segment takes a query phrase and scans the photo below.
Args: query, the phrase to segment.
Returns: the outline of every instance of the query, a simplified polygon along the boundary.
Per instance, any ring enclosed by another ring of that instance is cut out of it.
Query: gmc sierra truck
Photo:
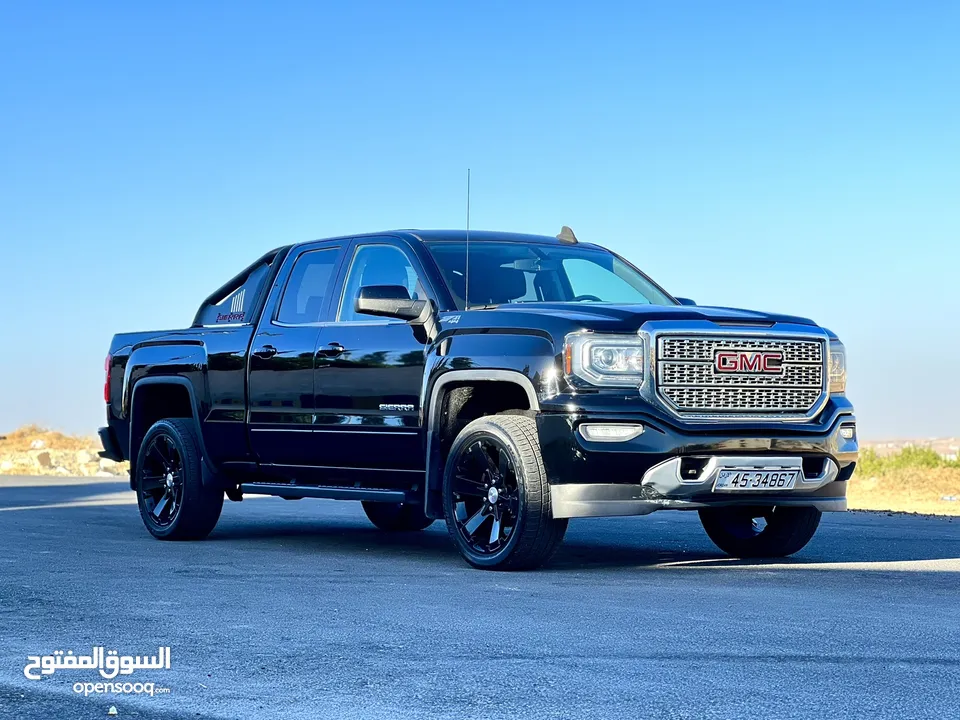
[[[566,226],[557,237],[485,232],[404,230],[320,240],[278,248],[263,256],[205,299],[189,329],[116,335],[106,360],[107,426],[99,430],[106,458],[131,461],[130,480],[146,530],[161,540],[203,539],[215,528],[225,497],[237,502],[245,495],[359,500],[372,523],[385,531],[418,531],[442,517],[463,559],[477,568],[530,569],[547,561],[561,542],[570,518],[639,515],[667,509],[697,510],[706,533],[720,549],[736,557],[786,556],[806,546],[818,527],[822,512],[846,510],[846,488],[858,456],[854,410],[846,395],[845,349],[833,333],[804,318],[695,304],[672,296],[626,260],[597,245],[580,242]]]

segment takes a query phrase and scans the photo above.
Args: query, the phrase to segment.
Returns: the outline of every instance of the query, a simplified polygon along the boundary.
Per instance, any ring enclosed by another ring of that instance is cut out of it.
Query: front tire
[[[425,515],[422,507],[410,504],[370,502],[364,501],[362,505],[364,511],[370,521],[379,529],[389,532],[403,532],[420,531],[430,526],[435,521]]]
[[[561,544],[568,520],[552,518],[549,482],[542,462],[535,420],[526,416],[500,415],[474,420],[463,429],[451,447],[444,475],[443,498],[445,516],[448,530],[463,558],[472,566],[482,569],[515,570],[533,569],[547,562]]]
[[[186,419],[165,419],[157,422],[146,433],[138,454],[135,485],[141,517],[146,528],[154,537],[164,540],[197,540],[205,538],[214,528],[221,514],[224,495],[223,491],[206,486],[202,482],[202,454],[195,424]]]
[[[717,547],[729,555],[740,558],[765,558],[789,556],[799,551],[808,544],[817,530],[822,512],[814,507],[781,507],[738,507],[701,509],[699,513],[702,524],[707,534]]]

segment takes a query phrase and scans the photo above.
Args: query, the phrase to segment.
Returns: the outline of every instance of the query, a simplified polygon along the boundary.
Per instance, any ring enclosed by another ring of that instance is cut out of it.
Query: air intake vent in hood
[[[713,321],[715,325],[722,327],[760,327],[767,328],[772,327],[776,324],[772,321],[758,320],[740,320],[736,321]]]

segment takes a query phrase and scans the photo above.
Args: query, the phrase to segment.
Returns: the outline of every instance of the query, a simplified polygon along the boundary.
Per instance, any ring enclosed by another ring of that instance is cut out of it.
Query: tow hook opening
[[[811,480],[822,477],[824,473],[826,457],[804,457],[802,460],[802,468],[805,479]]]
[[[680,477],[683,482],[694,482],[700,479],[705,467],[711,458],[708,457],[683,457],[680,462]]]

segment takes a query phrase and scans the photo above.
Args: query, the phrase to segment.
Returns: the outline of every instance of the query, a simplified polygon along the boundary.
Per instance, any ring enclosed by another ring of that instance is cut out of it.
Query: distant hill
[[[916,448],[929,449],[947,460],[956,461],[960,455],[960,438],[954,437],[947,438],[903,439],[868,441],[861,441],[861,447],[871,449],[880,457],[884,457],[898,453],[906,448]]]

